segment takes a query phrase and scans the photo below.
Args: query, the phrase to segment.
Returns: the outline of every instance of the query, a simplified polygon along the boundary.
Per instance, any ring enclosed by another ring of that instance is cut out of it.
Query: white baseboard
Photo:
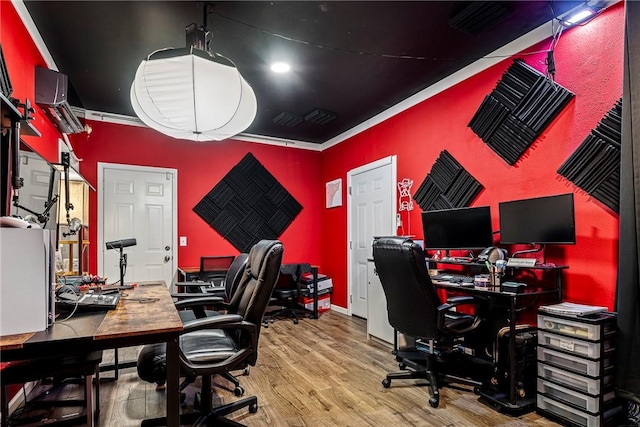
[[[331,306],[331,310],[341,314],[348,315],[349,315],[349,313],[347,309],[343,307],[332,304]]]

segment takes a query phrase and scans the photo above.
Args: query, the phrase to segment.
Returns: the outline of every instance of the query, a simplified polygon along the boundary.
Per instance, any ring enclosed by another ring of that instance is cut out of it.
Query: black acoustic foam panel
[[[420,186],[417,190],[413,198],[419,204],[423,211],[468,207],[484,187],[460,165],[450,153],[445,150],[440,153],[436,161]]]
[[[622,109],[622,100],[619,100],[606,114],[575,151],[558,169],[558,173],[616,212],[619,212],[620,168]]]
[[[249,252],[250,248],[261,239],[277,239],[301,211],[302,207],[293,197],[252,154],[249,153],[219,182],[192,210],[241,252]]]
[[[516,59],[503,75],[493,91],[485,98],[469,124],[470,128],[492,149],[510,165],[514,164],[569,102],[574,97],[572,93],[547,78],[541,73],[520,60]]]

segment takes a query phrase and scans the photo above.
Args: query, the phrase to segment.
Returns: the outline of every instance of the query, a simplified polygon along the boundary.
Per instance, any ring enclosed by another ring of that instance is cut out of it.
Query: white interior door
[[[348,177],[349,195],[348,199],[349,229],[349,272],[350,308],[351,314],[361,317],[367,318],[368,309],[367,304],[367,262],[372,256],[372,242],[374,236],[384,236],[395,235],[395,215],[396,207],[395,192],[396,170],[396,156],[391,156],[350,171]]]
[[[99,163],[99,202],[99,268],[100,274],[108,278],[108,284],[117,281],[119,277],[120,250],[116,249],[106,250],[105,242],[122,239],[136,238],[138,244],[123,249],[127,259],[125,282],[156,280],[164,280],[167,285],[171,285],[177,265],[175,244],[177,240],[176,195],[177,170],[170,169],[107,164]]]

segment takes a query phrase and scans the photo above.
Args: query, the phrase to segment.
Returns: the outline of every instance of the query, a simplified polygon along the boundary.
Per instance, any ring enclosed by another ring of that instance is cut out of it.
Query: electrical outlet
[[[187,237],[185,236],[180,236],[179,246],[187,246]]]
[[[402,227],[402,221],[400,213],[397,213],[396,220],[397,227]]]

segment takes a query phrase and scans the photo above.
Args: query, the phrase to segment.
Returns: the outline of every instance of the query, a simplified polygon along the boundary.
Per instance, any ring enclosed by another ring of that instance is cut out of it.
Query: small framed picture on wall
[[[339,178],[326,183],[326,208],[331,208],[335,207],[342,206],[342,180],[343,179]]]

